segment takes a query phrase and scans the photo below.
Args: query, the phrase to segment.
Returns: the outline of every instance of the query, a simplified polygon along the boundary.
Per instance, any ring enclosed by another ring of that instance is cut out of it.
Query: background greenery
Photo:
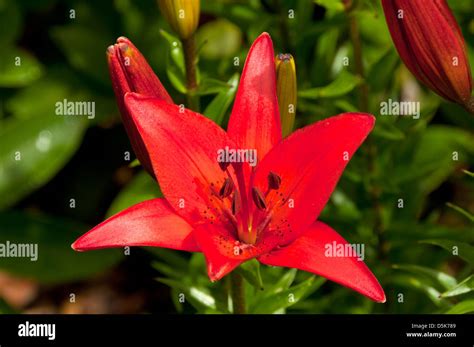
[[[444,101],[417,83],[400,61],[389,35],[378,0],[363,0],[352,14],[360,26],[366,79],[356,75],[352,63],[345,69],[340,62],[345,56],[354,61],[348,17],[340,0],[249,0],[202,0],[201,24],[198,31],[201,105],[204,114],[225,126],[242,66],[234,66],[234,56],[243,62],[252,41],[263,31],[270,32],[277,52],[290,52],[296,59],[299,93],[296,125],[300,127],[338,113],[358,110],[358,90],[364,82],[370,87],[369,111],[377,116],[377,125],[369,140],[354,157],[321,217],[352,243],[366,243],[365,260],[385,289],[388,303],[376,304],[352,291],[318,277],[288,269],[261,267],[250,261],[240,272],[249,280],[247,291],[250,312],[363,313],[465,313],[474,311],[474,227],[474,177],[464,170],[472,171],[474,162],[474,116],[453,104]],[[140,167],[130,167],[123,154],[131,149],[120,121],[108,74],[104,50],[120,35],[128,36],[146,57],[176,102],[184,102],[182,53],[153,0],[78,1],[68,0],[0,0],[0,241],[39,243],[39,259],[35,264],[26,259],[0,259],[0,312],[229,312],[229,303],[224,291],[229,285],[226,280],[212,285],[206,277],[203,256],[158,249],[132,249],[129,256],[121,250],[107,250],[78,254],[69,248],[76,237],[111,214],[140,201],[160,195],[159,189]],[[470,59],[474,64],[474,0],[449,1],[468,43]],[[380,116],[380,102],[401,97],[421,101],[422,118]],[[96,118],[55,116],[56,101],[96,101]],[[15,57],[21,57],[22,67],[14,66]],[[181,292],[187,297],[184,305],[178,301]],[[21,161],[13,160],[16,151],[21,151]],[[294,19],[288,17],[289,9],[294,10]],[[399,199],[403,199],[403,208],[398,208]],[[71,9],[75,10],[75,18],[70,18]],[[75,199],[75,208],[70,207],[71,199]],[[453,160],[453,152],[458,153],[458,160]]]

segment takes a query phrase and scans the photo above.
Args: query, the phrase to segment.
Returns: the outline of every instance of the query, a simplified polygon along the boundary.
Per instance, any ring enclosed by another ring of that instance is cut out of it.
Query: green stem
[[[199,98],[196,93],[198,87],[197,78],[197,72],[196,65],[197,61],[196,52],[196,42],[195,37],[193,34],[191,37],[182,40],[185,63],[186,76],[187,98],[187,107],[199,113]]]
[[[350,35],[353,47],[354,55],[355,69],[356,73],[362,80],[362,82],[359,86],[359,105],[360,111],[364,112],[368,112],[369,108],[369,91],[368,86],[365,79],[365,71],[363,63],[362,45],[361,41],[359,28],[357,20],[354,14],[349,13],[349,19]]]
[[[370,181],[369,194],[375,212],[374,229],[377,235],[379,244],[378,251],[378,258],[383,261],[386,257],[386,242],[384,237],[383,212],[383,207],[380,201],[382,190],[377,184],[374,179],[377,174],[377,169],[376,165],[377,161],[377,148],[371,138],[366,139],[367,151],[366,151]],[[365,72],[363,62],[363,58],[362,45],[358,22],[354,14],[349,12],[349,23],[350,37],[352,42],[354,54],[355,68],[356,73],[363,81],[359,87],[359,103],[360,111],[365,112],[369,112],[369,88],[365,78]]]
[[[284,52],[288,52],[291,51],[291,42],[289,34],[289,29],[287,19],[288,21],[288,15],[282,5],[282,4],[281,0],[276,1],[276,6],[279,13],[279,19],[278,17],[279,26],[279,30],[281,35],[282,41],[282,47]]]
[[[231,294],[233,305],[233,314],[246,314],[245,295],[245,291],[244,284],[242,276],[234,271],[230,274],[231,282]]]

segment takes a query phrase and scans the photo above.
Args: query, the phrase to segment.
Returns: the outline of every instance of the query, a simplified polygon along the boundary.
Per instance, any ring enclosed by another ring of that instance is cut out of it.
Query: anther
[[[228,167],[230,164],[230,162],[224,161],[219,161],[218,163],[222,171],[225,171]]]
[[[281,177],[277,174],[273,172],[270,171],[268,175],[268,189],[271,190],[278,190],[281,184]]]
[[[234,189],[234,185],[231,179],[229,177],[225,179],[224,183],[221,188],[219,192],[219,196],[222,198],[226,198],[227,197],[231,194]]]
[[[255,204],[257,208],[261,210],[265,210],[267,207],[264,196],[263,195],[259,189],[255,187],[253,187],[252,190],[252,197]]]
[[[235,215],[240,212],[241,206],[241,200],[238,191],[235,191],[233,196],[232,203],[232,207],[231,205],[232,210],[232,214]]]

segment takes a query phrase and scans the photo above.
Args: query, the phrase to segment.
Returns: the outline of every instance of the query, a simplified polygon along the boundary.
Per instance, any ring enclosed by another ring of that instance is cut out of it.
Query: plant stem
[[[350,35],[353,47],[354,55],[355,66],[355,70],[357,74],[362,80],[362,82],[359,86],[359,105],[360,111],[364,112],[368,112],[369,108],[369,93],[368,86],[365,79],[365,71],[363,61],[362,47],[359,28],[357,20],[354,14],[349,13],[349,19]]]
[[[383,233],[384,233],[383,216],[383,207],[380,201],[382,190],[373,179],[377,173],[376,160],[377,162],[377,148],[370,136],[366,141],[367,147],[367,151],[366,151],[370,181],[369,192],[370,199],[372,202],[375,214],[374,225],[374,229],[378,239],[378,258],[383,261],[386,257],[386,242]],[[363,62],[363,58],[362,45],[358,23],[355,14],[348,12],[350,36],[352,42],[354,54],[355,68],[356,74],[362,79],[362,83],[359,86],[359,107],[361,112],[369,112],[369,89],[365,77],[365,72]]]
[[[242,276],[234,271],[230,274],[231,282],[231,294],[233,305],[233,314],[246,314],[245,295],[245,289]]]
[[[187,101],[187,107],[199,113],[199,98],[196,94],[197,88],[198,88],[197,77],[196,62],[197,64],[196,49],[196,42],[194,34],[190,37],[182,40],[185,63],[186,79],[187,95],[186,93]]]
[[[282,47],[284,52],[288,52],[291,51],[291,42],[289,34],[289,29],[287,19],[288,21],[288,15],[283,7],[281,0],[277,0],[276,3],[276,7],[279,13],[278,17],[279,29],[282,40]]]

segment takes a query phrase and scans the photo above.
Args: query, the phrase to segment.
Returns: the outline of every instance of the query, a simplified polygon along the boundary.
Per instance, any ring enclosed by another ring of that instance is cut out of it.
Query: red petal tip
[[[82,252],[84,249],[80,246],[80,242],[82,238],[82,235],[80,238],[75,241],[75,242],[71,244],[71,248],[75,251],[78,252]]]
[[[109,58],[115,54],[115,47],[114,45],[110,45],[110,47],[109,45],[106,51],[106,55],[107,54]]]
[[[116,41],[119,45],[119,43],[124,43],[128,44],[132,42],[126,37],[122,36],[121,36],[119,37],[118,37]]]

